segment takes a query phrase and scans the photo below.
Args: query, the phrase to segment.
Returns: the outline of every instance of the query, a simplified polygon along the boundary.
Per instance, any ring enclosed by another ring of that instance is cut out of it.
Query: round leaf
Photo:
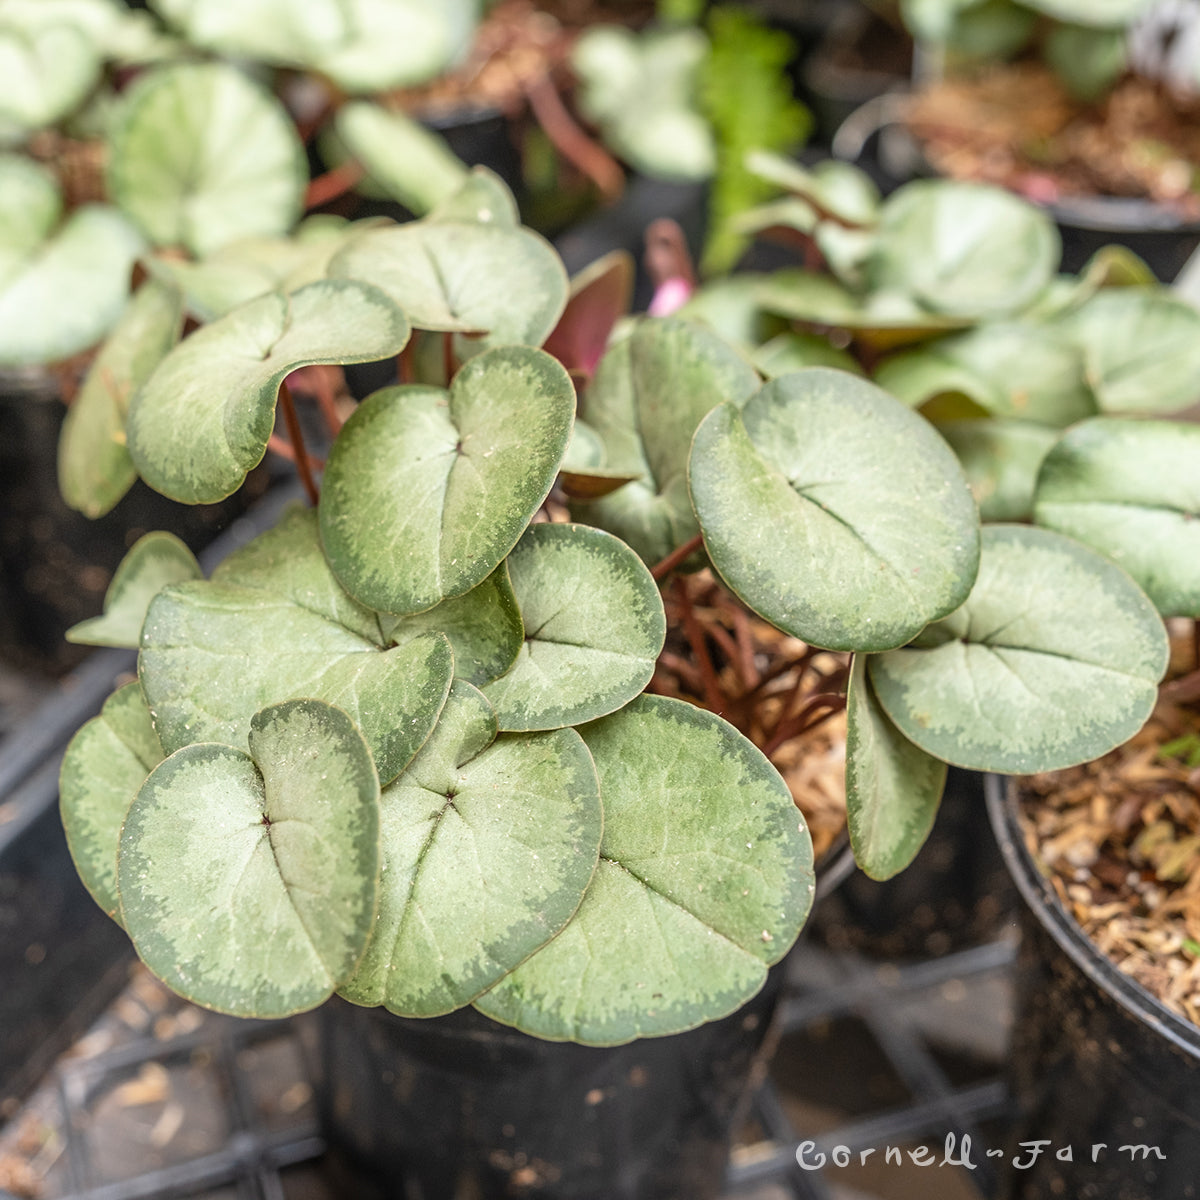
[[[0,92],[0,118],[23,129],[33,130],[58,122],[80,106],[99,79],[102,66],[101,50],[84,31],[67,21],[51,23],[23,20],[16,6],[0,8],[0,79],[4,79],[4,88]]]
[[[435,78],[468,50],[477,17],[477,0],[441,0],[435,5],[423,0],[345,0],[343,6],[350,27],[349,36],[340,42],[324,46],[312,65],[349,94],[363,94],[424,83]]]
[[[108,512],[123,497],[138,476],[126,445],[125,425],[131,397],[179,339],[183,323],[182,295],[176,288],[149,280],[140,288],[94,360],[63,422],[58,451],[58,475],[61,494],[71,507],[94,519]]]
[[[555,935],[575,912],[595,869],[603,818],[594,767],[584,744],[574,730],[496,738],[495,716],[481,694],[469,685],[457,681],[436,730],[411,766],[382,797],[383,886],[378,920],[364,960],[341,994],[360,1004],[384,1004],[397,1014],[435,1016],[468,1003]]]
[[[1058,266],[1061,251],[1060,240],[1052,219],[1044,211],[999,188],[970,183],[921,180],[898,189],[882,206],[876,239],[866,264],[868,284],[873,291],[894,291],[909,294],[934,313],[973,319],[1003,316],[1027,307],[1050,282]]]
[[[923,752],[898,731],[878,704],[866,674],[866,656],[855,655],[847,698],[846,787],[847,823],[857,865],[872,879],[887,880],[909,865],[924,844],[932,828],[945,786],[947,765]]]
[[[201,578],[202,572],[192,552],[180,539],[171,533],[159,531],[146,534],[134,544],[119,565],[105,594],[103,615],[83,621],[69,629],[65,636],[68,641],[82,644],[136,648],[140,645],[141,633],[148,607],[155,596],[168,585]]]
[[[650,680],[665,638],[666,622],[658,586],[639,558],[614,536],[585,526],[543,523],[530,526],[508,558],[508,568],[524,625],[524,643],[510,671],[483,689],[504,730],[542,730],[572,725],[608,714],[638,695]]]
[[[185,34],[190,43],[228,56],[288,65],[303,65],[321,53],[324,46],[339,44],[349,33],[346,12],[338,0],[307,0],[298,6],[291,0],[159,0],[153,5]]]
[[[365,101],[345,104],[335,117],[336,132],[350,153],[363,167],[374,183],[417,215],[424,215],[459,191],[467,180],[467,168],[454,154],[443,138],[403,113],[386,110],[374,103]]]
[[[414,326],[421,329],[484,333],[479,346],[514,344],[539,346],[553,329],[566,303],[568,286],[565,270],[551,245],[530,230],[469,222],[425,221],[365,233],[333,258],[328,274],[365,280],[383,289],[405,310]]]
[[[978,518],[969,490],[953,453],[925,421],[872,384],[842,372],[815,367],[769,382],[741,411],[729,403],[714,410],[695,433],[690,468],[691,493],[710,558],[727,583],[750,607],[780,628],[812,644],[833,649],[881,650],[904,644],[931,621],[953,610],[965,599],[975,575],[978,553]]]
[[[89,204],[74,211],[58,233],[0,283],[0,365],[56,362],[84,350],[104,336],[123,312],[129,293],[130,272],[143,244],[139,235],[114,208]]]
[[[201,257],[238,238],[285,234],[300,216],[308,172],[303,146],[282,105],[233,66],[220,63],[190,64],[158,68],[139,79],[124,97],[122,111],[110,134],[107,178],[110,194],[156,245],[183,246]]]
[[[323,280],[288,295],[275,291],[252,301],[190,335],[165,358],[133,400],[128,419],[128,445],[136,467],[147,483],[170,497],[189,503],[214,502],[231,494],[263,457],[273,426],[279,385],[292,370],[305,365],[373,361],[394,355],[404,346],[410,333],[402,313],[378,290],[356,282]]]
[[[1164,616],[1200,617],[1200,426],[1188,423],[1097,418],[1071,428],[1045,458],[1038,480],[1034,511],[1036,522],[1079,540],[1115,561],[1135,578]]]
[[[963,393],[993,416],[1039,422],[1060,428],[1094,414],[1097,406],[1085,380],[1083,354],[1058,331],[1028,322],[996,322],[960,335],[948,337],[886,361],[875,375],[877,384],[914,408],[945,393]]]
[[[265,709],[253,718],[249,753],[212,743],[186,747],[160,764],[143,785],[126,819],[120,842],[119,883],[124,922],[145,965],[179,994],[206,1007],[241,1016],[280,1017],[319,1006],[353,972],[369,937],[376,909],[379,846],[379,788],[368,748],[345,713],[313,700],[298,700]]]
[[[962,609],[924,633],[914,646],[869,658],[868,669],[873,689],[889,718],[909,740],[938,759],[971,769],[1023,774],[1058,769],[1099,757],[1132,736],[1149,716],[1167,660],[1167,639],[1161,620],[1147,598],[1124,572],[1073,540],[1042,529],[1000,525],[985,527],[978,582]]]
[[[1183,300],[1164,291],[1138,288],[1110,288],[1102,290],[1061,321],[1061,330],[1079,346],[1084,354],[1087,378],[1102,413],[1171,413],[1190,405],[1200,394],[1200,312]]]
[[[720,718],[679,701],[643,695],[620,711],[580,730],[596,763],[605,815],[599,866],[577,914],[562,933],[475,1003],[487,1015],[541,1037],[602,1045],[679,1032],[734,1011],[764,984],[767,967],[787,953],[806,917],[813,895],[812,849],[808,832],[785,784],[764,756]]]
[[[102,909],[111,917],[118,918],[117,862],[120,831],[129,808],[150,771],[163,759],[163,752],[139,685],[135,681],[117,690],[105,702],[100,714],[80,728],[67,747],[60,772],[60,810],[69,848],[82,882]]]
[[[347,627],[280,594],[223,583],[200,582],[168,588],[152,601],[144,626],[139,671],[163,746],[170,752],[200,740],[243,746],[254,713],[265,705],[302,695],[344,708],[369,742],[382,783],[387,784],[410,762],[436,721],[453,676],[453,656],[443,637],[430,634],[388,651]]]
[[[456,375],[449,391],[419,385],[382,389],[362,403],[344,427],[329,455],[319,510],[322,539],[332,567],[352,595],[374,609],[396,613],[416,613],[477,586],[509,552],[549,492],[570,437],[575,392],[563,367],[542,352],[522,347],[494,349],[469,361]]]
[[[26,258],[39,248],[58,222],[62,206],[61,192],[53,175],[49,170],[18,154],[0,154],[0,287],[4,286]]]

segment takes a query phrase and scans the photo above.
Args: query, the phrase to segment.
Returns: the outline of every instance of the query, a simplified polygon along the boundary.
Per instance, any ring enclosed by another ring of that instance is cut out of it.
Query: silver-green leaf
[[[274,425],[275,406],[280,384],[291,371],[310,364],[375,361],[398,353],[408,340],[409,329],[403,313],[379,290],[353,281],[321,280],[290,294],[275,292],[257,298],[191,334],[165,357],[132,402],[128,423],[128,443],[133,460],[145,482],[170,497],[188,503],[215,502],[233,493],[262,458]]]
[[[939,806],[947,774],[947,765],[922,751],[899,732],[877,703],[866,670],[867,655],[856,655],[852,668],[847,699],[846,784],[847,821],[856,864],[872,879],[887,880],[909,865],[929,835]]]
[[[118,878],[124,923],[144,963],[176,992],[206,1007],[240,1016],[280,1017],[317,1007],[353,972],[368,940],[376,909],[379,862],[379,786],[367,746],[345,713],[314,700],[295,700],[256,713],[249,736],[249,753],[223,745],[197,744],[178,751],[154,770],[135,798],[121,834]]]
[[[139,289],[88,369],[88,373],[63,422],[58,451],[58,476],[60,490],[68,505],[93,519],[109,512],[138,477],[126,444],[125,425],[131,397],[179,339],[183,324],[182,294],[176,288],[149,280]]]
[[[117,888],[117,863],[120,831],[128,810],[150,771],[163,759],[163,751],[139,685],[135,681],[120,688],[107,698],[100,714],[79,728],[66,749],[60,773],[60,809],[68,846],[83,884],[103,910],[117,920],[120,906]]]
[[[1191,423],[1110,418],[1097,418],[1072,427],[1047,455],[1038,477],[1033,514],[1038,524],[1071,536],[1107,556],[1130,573],[1164,616],[1200,617],[1200,426]]]
[[[1049,530],[1012,525],[985,526],[978,580],[967,602],[947,619],[927,629],[913,646],[868,659],[869,680],[888,717],[910,741],[938,759],[971,769],[1023,774],[1063,768],[1101,756],[1133,735],[1150,715],[1167,661],[1167,639],[1163,624],[1149,600],[1124,572],[1081,544]]]
[[[702,423],[693,442],[690,469],[691,494],[710,558],[726,582],[748,605],[778,627],[813,644],[833,649],[884,650],[904,644],[927,624],[962,604],[974,580],[978,555],[978,520],[974,502],[955,456],[927,423],[874,385],[844,372],[812,367],[767,383],[740,411],[731,403],[716,408]]]
[[[138,648],[147,610],[154,597],[164,588],[172,584],[201,578],[202,572],[192,552],[177,536],[168,532],[158,531],[146,534],[134,544],[119,565],[105,594],[103,615],[76,624],[64,635],[68,641],[80,644]]]
[[[679,1032],[733,1011],[764,984],[767,967],[785,955],[806,918],[813,896],[812,849],[808,832],[785,784],[764,756],[719,717],[679,701],[644,695],[619,711],[581,729],[599,774],[606,821],[597,872],[577,914],[565,930],[475,1003],[487,1015],[541,1037],[602,1045]]]
[[[482,690],[496,710],[501,730],[545,730],[577,724],[611,713],[642,691],[650,679],[665,638],[666,622],[658,586],[637,555],[614,536],[586,526],[544,523],[531,525],[506,561],[524,624],[524,643],[510,670]]]
[[[263,706],[297,697],[312,697],[346,709],[369,743],[381,781],[386,785],[410,762],[436,722],[453,677],[453,656],[446,639],[430,633],[389,651],[331,617],[297,603],[286,595],[225,583],[199,582],[168,588],[151,603],[143,633],[139,672],[164,748],[171,752],[199,740],[244,746],[253,714]]]
[[[273,96],[231,65],[214,62],[179,64],[156,69],[139,78],[122,99],[122,110],[110,134],[107,179],[110,195],[156,245],[185,247],[199,258],[241,237],[283,235],[300,217],[308,174],[303,145],[285,109]]]
[[[525,347],[502,347],[480,354],[459,370],[448,391],[414,384],[381,390],[362,403],[344,427],[328,458],[319,510],[322,541],[332,567],[352,595],[376,610],[401,614],[419,612],[476,587],[510,551],[549,492],[569,441],[575,393],[566,371],[547,354]]]
[[[364,960],[341,994],[360,1004],[381,1004],[404,1015],[434,1016],[470,1002],[556,934],[575,913],[595,869],[603,822],[593,760],[575,730],[496,737],[496,716],[477,689],[457,681],[436,730],[407,771],[382,796],[383,884],[379,916]]]

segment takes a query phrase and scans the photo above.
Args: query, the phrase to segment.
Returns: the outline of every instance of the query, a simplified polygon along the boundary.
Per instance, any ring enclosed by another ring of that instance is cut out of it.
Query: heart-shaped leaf
[[[404,309],[415,328],[487,334],[476,341],[480,347],[513,344],[539,346],[554,327],[567,301],[568,283],[565,270],[553,248],[532,230],[471,222],[423,221],[365,233],[334,257],[328,270],[331,276],[365,280],[384,290]]]
[[[425,0],[345,0],[341,5],[349,26],[347,37],[335,43],[326,43],[311,64],[346,92],[356,95],[418,85],[433,79],[467,53],[478,17],[477,0],[442,0],[432,5]]]
[[[401,112],[387,110],[372,102],[362,101],[344,105],[335,117],[336,133],[348,151],[362,166],[375,184],[418,216],[422,216],[460,191],[467,179],[467,169],[440,136]]]
[[[429,222],[442,221],[454,223],[470,222],[512,229],[520,227],[520,214],[516,200],[508,186],[500,176],[485,166],[477,165],[472,167],[461,181],[458,189],[434,206],[428,214]]]
[[[897,730],[878,704],[866,673],[866,656],[856,654],[851,673],[847,701],[846,782],[847,822],[856,863],[869,877],[879,880],[889,879],[910,864],[927,839],[939,807],[947,775],[946,764],[920,750]]]
[[[593,763],[579,735],[572,729],[496,738],[496,718],[483,696],[468,684],[456,682],[439,724],[410,768],[383,793],[382,806],[383,886],[378,920],[365,958],[341,994],[360,1004],[383,1004],[396,1013],[417,1016],[436,1016],[468,1003],[555,935],[576,911],[595,869],[603,815]]]
[[[139,289],[90,366],[88,373],[63,422],[58,451],[58,476],[61,493],[71,507],[94,519],[109,511],[123,497],[138,476],[126,445],[125,427],[130,398],[179,339],[183,323],[182,295],[176,288],[150,280]]]
[[[806,917],[813,895],[812,849],[808,832],[785,784],[761,752],[717,716],[675,700],[643,695],[621,710],[580,730],[596,763],[605,815],[599,866],[577,914],[560,934],[475,1003],[487,1015],[541,1037],[602,1045],[682,1031],[735,1010],[764,984],[767,967],[787,953]]]
[[[344,427],[328,458],[319,512],[322,539],[332,567],[352,595],[372,608],[395,613],[416,613],[477,586],[509,552],[549,492],[569,440],[575,393],[565,370],[546,354],[522,346],[491,350],[469,361],[456,375],[449,391],[423,386],[386,388],[365,400]]]
[[[290,292],[324,277],[327,262],[352,236],[380,222],[372,219],[351,223],[319,213],[301,224],[292,238],[246,238],[227,244],[200,262],[151,256],[143,262],[150,275],[183,289],[189,313],[202,323],[212,322],[251,300],[272,291]]]
[[[1045,425],[1013,420],[985,419],[938,422],[937,428],[959,458],[980,511],[981,520],[987,522],[1026,521],[1032,518],[1034,490],[1041,463],[1057,439],[1057,431]]]
[[[154,0],[152,5],[185,35],[191,44],[231,57],[288,65],[305,65],[330,45],[337,45],[350,35],[345,5],[335,0],[309,0],[298,6],[287,0]]]
[[[262,591],[286,600],[352,632],[359,637],[381,648],[389,643],[382,626],[380,614],[360,604],[341,587],[325,559],[320,542],[315,511],[298,504],[289,508],[277,524],[225,558],[212,574],[212,582]]]
[[[1161,289],[1113,288],[1102,290],[1060,321],[1060,329],[1083,350],[1087,378],[1102,413],[1172,413],[1190,405],[1200,394],[1200,313],[1184,300]]]
[[[618,342],[605,355],[585,396],[583,415],[604,441],[606,469],[611,473],[637,477],[637,481],[577,510],[586,521],[621,537],[648,563],[656,563],[699,532],[687,490],[688,451],[698,424],[713,407],[727,401],[740,406],[761,383],[755,370],[728,345],[703,327],[675,319],[646,319],[639,322],[631,337]]]
[[[53,174],[43,166],[17,154],[0,154],[0,289],[19,270],[24,261],[38,249],[48,237],[58,222],[62,207],[61,193]]]
[[[168,585],[202,578],[201,568],[189,548],[174,534],[159,531],[146,534],[135,543],[119,565],[105,594],[103,615],[76,624],[64,634],[68,641],[80,644],[138,648],[148,607],[155,596]]]
[[[1047,455],[1037,481],[1034,514],[1037,523],[1078,539],[1115,561],[1135,578],[1164,616],[1200,617],[1200,426],[1191,423],[1099,418],[1072,427]]]
[[[156,767],[135,798],[121,833],[118,879],[124,923],[145,965],[179,994],[211,1009],[242,1016],[279,1017],[317,1007],[353,972],[370,934],[376,909],[379,862],[379,786],[367,745],[344,712],[313,700],[295,700],[256,713],[249,734],[250,755],[228,746],[201,744],[184,748]]]
[[[156,245],[184,246],[200,258],[241,237],[284,235],[300,216],[308,171],[302,144],[282,104],[234,67],[216,62],[172,65],[145,73],[124,95],[120,115],[110,133],[107,181],[110,195]]]
[[[11,265],[8,280],[0,279],[0,365],[56,362],[87,348],[103,337],[121,315],[129,295],[130,272],[144,244],[134,228],[113,208],[101,205],[87,205],[75,210],[55,236],[32,254]]]
[[[1028,322],[995,322],[897,356],[882,364],[875,376],[878,385],[915,408],[934,397],[948,393],[963,393],[992,416],[1039,422],[1060,428],[1096,413],[1096,403],[1084,379],[1083,353],[1058,331]]]
[[[1050,282],[1058,266],[1062,246],[1053,220],[1042,210],[997,187],[941,180],[918,180],[895,191],[882,206],[877,233],[865,266],[868,288],[878,292],[894,291],[910,295],[931,312],[977,320],[1014,314],[1034,301]]]
[[[99,79],[102,67],[101,50],[84,31],[68,21],[52,23],[24,18],[25,6],[6,6],[0,12],[0,77],[6,82],[0,94],[0,118],[23,130],[32,130],[56,123],[80,106]]]
[[[453,657],[447,640],[432,633],[389,651],[334,619],[278,593],[224,583],[198,582],[171,587],[155,597],[147,614],[139,663],[140,678],[163,745],[170,752],[200,740],[243,746],[254,712],[265,705],[305,695],[345,708],[368,741],[381,779],[385,784],[401,772],[426,739],[444,703],[453,673]]]
[[[811,368],[770,382],[740,410],[731,403],[716,408],[696,431],[690,465],[691,493],[710,558],[727,583],[748,605],[778,627],[814,645],[835,649],[881,650],[904,644],[929,622],[955,609],[966,597],[975,576],[978,553],[978,520],[974,502],[955,456],[927,423],[874,385],[849,374],[823,368]]]
[[[542,523],[530,526],[506,560],[524,625],[524,643],[511,670],[483,689],[504,730],[545,730],[576,724],[608,714],[638,695],[650,680],[665,638],[666,622],[658,586],[639,558],[616,537],[586,526]]]
[[[1024,774],[1062,768],[1099,757],[1137,732],[1151,711],[1168,656],[1164,626],[1150,602],[1124,572],[1077,542],[1046,530],[1017,526],[985,526],[978,581],[966,603],[948,618],[924,632],[912,647],[870,657],[867,668],[875,693],[889,718],[911,742],[943,761],[972,769]]]
[[[379,290],[357,282],[322,280],[288,295],[272,291],[193,333],[169,353],[135,397],[129,413],[128,442],[133,461],[148,484],[172,498],[189,503],[215,502],[234,492],[263,457],[273,426],[279,385],[292,370],[305,365],[375,361],[396,354],[405,344],[410,333],[403,314]]]
[[[139,685],[135,681],[117,690],[105,702],[100,714],[81,727],[67,746],[60,774],[60,810],[69,848],[82,882],[102,909],[110,916],[118,919],[117,864],[120,831],[131,804],[151,770],[163,759],[163,752]]]
[[[386,637],[394,644],[402,644],[426,632],[441,632],[448,638],[454,653],[455,677],[481,687],[502,675],[512,666],[523,645],[524,629],[518,604],[510,581],[506,562],[502,562],[487,578],[463,595],[446,600],[423,612],[400,617],[379,613],[380,623]]]

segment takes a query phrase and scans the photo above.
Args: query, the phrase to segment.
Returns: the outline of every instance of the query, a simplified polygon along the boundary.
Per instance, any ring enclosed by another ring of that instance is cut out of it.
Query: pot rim
[[[891,90],[866,102],[849,116],[835,134],[831,147],[834,157],[860,164],[872,142],[887,141],[891,152],[876,151],[881,168],[898,186],[906,181],[902,172],[892,169],[895,163],[902,161],[909,165],[910,178],[946,178],[928,162],[918,141],[903,125],[903,116],[912,92],[911,88]],[[1046,212],[1061,224],[1090,231],[1117,235],[1138,233],[1187,234],[1200,232],[1200,221],[1181,218],[1170,206],[1146,197],[1121,197],[1101,195],[1063,196],[1053,202],[1041,202],[1026,196],[1021,197]]]
[[[1120,971],[1113,962],[1100,952],[1075,920],[1066,912],[1048,880],[1042,873],[1026,847],[1017,816],[1017,779],[988,773],[984,781],[985,796],[990,822],[1007,867],[1027,906],[1053,940],[1083,974],[1128,1014],[1159,1034],[1181,1052],[1193,1058],[1200,1058],[1200,1028],[1173,1012],[1141,985]]]

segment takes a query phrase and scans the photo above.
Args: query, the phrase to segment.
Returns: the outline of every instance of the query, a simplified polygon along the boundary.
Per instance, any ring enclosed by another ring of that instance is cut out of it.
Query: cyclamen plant
[[[622,271],[601,267],[571,287],[552,248],[518,223],[510,195],[481,170],[422,221],[340,227],[301,281],[249,298],[178,341],[180,289],[160,279],[133,301],[156,319],[122,321],[92,371],[130,363],[124,439],[133,468],[156,489],[191,503],[233,493],[271,445],[278,408],[315,504],[294,510],[205,578],[172,536],[154,533],[135,546],[113,580],[103,616],[74,630],[76,640],[139,647],[138,673],[72,741],[62,771],[63,822],[83,880],[158,976],[196,1002],[237,1015],[281,1016],[341,996],[409,1016],[435,1016],[467,1005],[538,1036],[604,1045],[679,1031],[735,1010],[797,937],[813,899],[812,842],[785,784],[766,756],[714,712],[646,692],[667,630],[655,575],[708,563],[761,619],[813,645],[857,652],[849,688],[848,804],[855,853],[877,875],[900,869],[929,831],[948,761],[1021,772],[1094,757],[1144,721],[1166,656],[1161,627],[1139,589],[1098,556],[1057,534],[1008,526],[980,533],[976,505],[953,453],[928,422],[878,387],[837,368],[791,370],[767,382],[735,347],[691,320],[642,318],[611,332]],[[286,380],[303,367],[398,357],[402,382],[367,396],[333,438],[318,490]],[[574,525],[537,520],[558,477],[586,496]],[[572,374],[586,381],[578,418]]]

